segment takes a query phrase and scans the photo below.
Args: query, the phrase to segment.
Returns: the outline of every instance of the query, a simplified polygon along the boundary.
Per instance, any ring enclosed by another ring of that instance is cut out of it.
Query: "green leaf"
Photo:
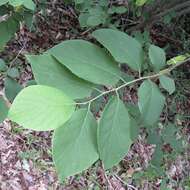
[[[23,0],[24,2],[23,3],[24,7],[25,7],[30,10],[34,11],[36,7],[36,6],[32,0]]]
[[[0,2],[0,6],[1,6],[7,3],[9,1],[7,0],[1,0]]]
[[[164,50],[157,46],[153,45],[152,44],[149,48],[149,56],[152,64],[155,70],[158,71],[162,69],[162,68],[166,66],[166,56]]]
[[[160,82],[162,87],[167,91],[168,91],[170,95],[175,91],[175,84],[174,80],[166,76],[163,75],[159,77]]]
[[[166,126],[165,127],[162,132],[162,137],[165,143],[166,143],[170,144],[171,148],[177,152],[182,152],[183,150],[183,148],[182,139],[178,139],[178,136],[177,138],[176,134],[178,131],[179,130],[174,124],[170,123]]]
[[[22,16],[24,20],[23,19],[24,23],[28,29],[32,32],[34,32],[35,28],[35,26],[34,26],[36,21],[34,16],[34,12],[30,11],[26,10],[28,11],[24,10],[24,12],[22,12]],[[42,7],[41,9],[43,9]]]
[[[86,80],[94,83],[108,85],[112,85],[116,83],[120,78],[120,71],[118,66],[114,61],[104,50],[97,46],[89,42],[82,40],[67,40],[69,41],[65,41],[58,45],[54,47],[49,51],[54,57],[75,74],[80,77]]]
[[[11,68],[7,71],[7,75],[12,78],[18,78],[20,76],[19,72],[17,68]]]
[[[34,80],[31,80],[27,81],[27,82],[25,86],[27,87],[33,85],[37,85],[36,81]]]
[[[132,104],[128,103],[129,104],[126,104],[127,109],[130,116],[131,124],[130,130],[131,136],[131,138],[133,141],[136,140],[140,132],[140,129],[141,125],[139,123],[140,118],[141,114],[137,105]]]
[[[6,104],[6,103],[2,97],[0,97],[0,123],[4,121],[4,120],[7,116],[8,112],[8,108]]]
[[[55,130],[53,138],[53,158],[60,180],[63,181],[66,177],[75,175],[75,174],[79,173],[88,168],[99,158],[97,150],[97,144],[96,140],[97,134],[97,123],[95,119],[91,113],[86,109],[82,109],[75,112],[71,118],[62,126]]]
[[[162,132],[162,136],[165,141],[167,141],[167,140],[169,136],[174,137],[176,132],[178,131],[176,126],[174,126],[176,125],[172,123],[168,123],[168,125],[164,127]]]
[[[106,0],[99,0],[98,2],[100,6],[108,8],[106,7],[108,7],[110,2]]]
[[[147,140],[148,143],[157,145],[162,143],[162,139],[158,132],[155,130],[151,131],[148,135]]]
[[[138,105],[133,104],[131,103],[127,103],[126,106],[129,113],[134,119],[135,117],[135,120],[138,120],[139,119],[141,114],[139,109]]]
[[[151,164],[152,164],[157,167],[161,167],[160,166],[162,163],[162,159],[163,161],[164,154],[162,150],[162,145],[161,144],[157,144],[154,152],[152,157]]]
[[[130,121],[131,119],[130,128],[130,134],[132,141],[135,141],[137,139],[140,132],[140,126],[135,119],[136,118],[132,118],[131,116]]]
[[[91,15],[93,16],[89,16],[87,20],[87,25],[89,26],[93,26],[91,27],[97,26],[102,23],[102,17],[101,19],[100,15]]]
[[[87,25],[91,26],[93,26],[91,27],[96,26],[105,22],[106,16],[105,10],[101,7],[97,7],[99,6],[95,7],[91,8],[93,9],[89,9],[89,13],[90,13],[89,17],[87,19]]]
[[[129,116],[128,112],[124,104],[118,97],[114,97],[109,101],[104,110],[102,114],[102,116],[99,123],[98,132],[98,146],[100,157],[100,158],[103,162],[106,170],[107,169],[108,169],[115,165],[121,161],[128,151],[132,143],[130,129],[131,122]]]
[[[115,7],[115,13],[119,14],[123,14],[127,12],[127,8],[123,6],[119,6],[121,7]]]
[[[10,78],[6,78],[4,83],[5,87],[5,94],[7,99],[12,102],[16,96],[23,88],[17,81]]]
[[[87,19],[89,18],[90,14],[88,13],[81,13],[78,18],[79,22],[81,27],[87,27],[88,26],[87,23]]]
[[[0,72],[3,71],[3,72],[6,71],[7,67],[6,64],[3,59],[0,59]]]
[[[135,39],[131,37],[125,33],[116,30],[108,29],[99,29],[92,33],[92,36],[96,38],[105,48],[107,48],[117,62],[128,64],[131,69],[138,71],[140,70],[143,62],[143,50],[141,44]]]
[[[1,22],[0,23],[0,51],[3,50],[7,42],[13,37],[15,33],[18,29],[19,27],[19,23],[11,17],[11,18],[8,19],[8,20]]]
[[[166,62],[168,63],[166,64],[171,65],[175,65],[186,60],[186,59],[190,57],[190,54],[187,53],[183,55],[179,55],[175,57],[174,57]]]
[[[111,6],[108,10],[108,14],[112,14],[117,13],[118,14],[122,14],[127,12],[127,8],[123,6],[118,6],[120,7],[115,6]]]
[[[82,80],[74,75],[65,67],[57,61],[50,55],[46,53],[42,55],[32,56],[27,56],[28,61],[30,62],[35,79],[36,80],[38,84],[51,86],[59,89],[64,91],[64,93],[74,99],[88,97],[91,93],[95,85],[86,81]]]
[[[17,123],[25,128],[41,131],[51,130],[59,127],[65,123],[71,116],[75,109],[74,102],[61,91],[57,89],[51,87],[39,85],[34,85],[26,88],[21,91],[15,99],[10,109],[8,116],[11,120]]]
[[[154,124],[159,118],[165,103],[165,98],[160,91],[156,84],[150,81],[151,80],[147,80],[143,82],[138,90],[138,99],[139,97],[138,103],[139,109],[142,115],[143,121],[144,119],[145,124],[150,125]]]
[[[31,0],[9,0],[9,4],[15,7],[17,7],[22,5],[28,9],[31,10],[35,10],[35,5],[33,1]]]
[[[139,6],[143,6],[148,0],[136,0],[136,5]]]

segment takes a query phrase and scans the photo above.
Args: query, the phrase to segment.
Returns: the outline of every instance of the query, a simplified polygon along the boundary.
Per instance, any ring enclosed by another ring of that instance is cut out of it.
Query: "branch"
[[[190,61],[190,58],[189,58],[184,61],[178,63],[166,69],[161,70],[160,72],[155,74],[142,77],[136,79],[131,81],[127,82],[120,86],[104,92],[93,98],[87,101],[79,103],[76,103],[76,105],[84,105],[89,104],[89,105],[94,101],[103,96],[113,92],[117,92],[116,93],[121,89],[132,84],[136,83],[140,81],[144,81],[144,80],[156,78],[163,75],[168,74],[173,70],[181,65],[186,63]]]

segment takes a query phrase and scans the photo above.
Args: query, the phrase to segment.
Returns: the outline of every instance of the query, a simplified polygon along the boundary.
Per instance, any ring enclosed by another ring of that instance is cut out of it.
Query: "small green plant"
[[[19,22],[24,21],[26,25],[30,28],[32,24],[32,21],[33,13],[35,9],[35,5],[32,0],[1,0],[0,5],[0,51],[2,51],[7,43],[15,34],[19,29]]]
[[[150,128],[158,123],[160,115],[165,104],[165,98],[158,85],[170,94],[174,93],[175,89],[175,84],[173,79],[169,77],[170,72],[185,61],[175,63],[170,66],[167,65],[165,52],[160,48],[154,45],[150,45],[148,53],[144,51],[142,46],[137,40],[122,32],[110,29],[100,29],[91,34],[105,48],[102,48],[87,41],[81,40],[68,40],[59,44],[40,55],[27,55],[27,60],[30,62],[37,85],[30,86],[22,90],[15,99],[9,111],[8,116],[11,120],[17,123],[25,128],[40,131],[54,130],[53,141],[53,159],[61,182],[67,177],[79,173],[88,168],[97,161],[101,160],[105,169],[109,169],[120,162],[127,153],[131,145],[138,135],[138,131],[140,127]],[[140,84],[137,94],[138,96],[138,103],[130,105],[125,104],[119,92],[126,87],[135,85]],[[106,98],[105,106],[103,106],[103,112],[99,111],[100,117],[95,117],[91,111],[92,105],[97,103],[102,97]],[[121,72],[120,67],[125,64],[138,74],[138,79],[134,76],[128,77],[123,77],[125,74]],[[99,86],[106,86],[103,91]]]
[[[4,90],[6,98],[9,102],[12,102],[16,96],[23,88],[17,81],[17,80],[20,76],[20,72],[18,68],[17,67],[9,68],[10,66],[10,64],[6,63],[4,60],[0,59],[0,73],[4,79],[4,84],[5,90]]]
[[[1,0],[0,3],[0,52],[4,50],[8,42],[14,37],[15,33],[19,30],[20,22],[24,23],[30,29],[31,29],[33,20],[33,11],[34,13],[36,7],[35,6],[34,2],[31,0]],[[17,60],[15,59],[14,59],[10,62],[6,62],[2,59],[0,59],[0,75],[1,79],[4,79],[4,88],[5,86],[4,94],[4,98],[1,94],[0,97],[0,109],[2,113],[0,117],[0,122],[1,122],[5,119],[8,108],[9,103],[4,100],[7,100],[10,102],[12,102],[17,94],[23,88],[17,81],[20,75],[19,70],[17,67],[12,67],[13,63]]]
[[[113,29],[117,28],[123,31],[127,30],[131,32],[141,30],[141,31],[147,28],[151,28],[150,25],[153,25],[157,21],[161,21],[167,25],[171,23],[172,19],[176,17],[176,9],[168,9],[167,11],[163,11],[161,7],[171,7],[167,4],[170,3],[163,0],[159,2],[152,0],[138,0],[120,1],[98,0],[100,1],[94,0],[87,0],[89,1],[81,0],[66,0],[63,2],[70,4],[74,4],[76,12],[79,14],[78,19],[81,28],[94,28],[98,26],[105,27],[113,28]],[[172,7],[175,3],[174,4],[170,2]]]
[[[105,26],[111,25],[112,15],[115,14],[123,14],[127,12],[127,7],[122,5],[117,6],[110,4],[109,0],[99,0],[101,1],[91,0],[86,1],[84,0],[74,0],[76,10],[80,12],[79,18],[80,26],[83,27],[93,27],[97,26],[101,24]]]

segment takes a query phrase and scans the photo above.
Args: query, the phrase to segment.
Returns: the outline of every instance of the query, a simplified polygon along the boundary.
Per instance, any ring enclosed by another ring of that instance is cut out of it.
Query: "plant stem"
[[[142,77],[140,77],[136,79],[125,83],[118,87],[110,89],[110,90],[103,92],[95,97],[87,101],[79,103],[76,103],[76,105],[82,105],[91,104],[91,103],[99,98],[112,92],[116,92],[116,93],[121,89],[127,86],[135,83],[141,81],[148,79],[151,79],[156,78],[162,75],[168,74],[173,70],[179,66],[190,61],[190,58],[189,58],[184,61],[178,63],[166,69],[161,70],[160,72],[155,74]]]

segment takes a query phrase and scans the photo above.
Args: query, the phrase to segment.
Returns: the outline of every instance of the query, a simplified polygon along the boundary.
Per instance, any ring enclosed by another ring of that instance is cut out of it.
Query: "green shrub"
[[[140,127],[150,128],[157,125],[165,103],[165,98],[163,92],[171,94],[175,92],[175,84],[173,79],[169,75],[171,71],[183,62],[173,63],[168,66],[165,53],[162,49],[154,45],[150,45],[148,53],[144,51],[142,45],[135,39],[129,36],[125,33],[110,29],[100,29],[91,34],[104,48],[102,48],[87,41],[81,40],[68,40],[59,44],[40,55],[27,55],[27,60],[30,62],[37,85],[30,86],[22,90],[15,99],[9,111],[8,117],[12,120],[25,128],[40,131],[54,130],[53,141],[53,158],[60,180],[64,180],[67,177],[79,173],[88,168],[98,160],[102,160],[105,169],[109,169],[120,162],[127,153],[131,145],[138,136],[138,132]],[[126,104],[121,97],[120,92],[123,88],[137,84],[141,84],[137,90],[138,100],[137,104]],[[99,99],[106,96],[108,98],[102,112],[100,118],[94,116],[91,110],[93,104],[98,104]],[[126,65],[134,71],[134,76],[126,77],[127,75],[121,72],[121,65]],[[101,85],[107,87],[105,91],[100,90]],[[134,78],[137,72],[140,78]]]

